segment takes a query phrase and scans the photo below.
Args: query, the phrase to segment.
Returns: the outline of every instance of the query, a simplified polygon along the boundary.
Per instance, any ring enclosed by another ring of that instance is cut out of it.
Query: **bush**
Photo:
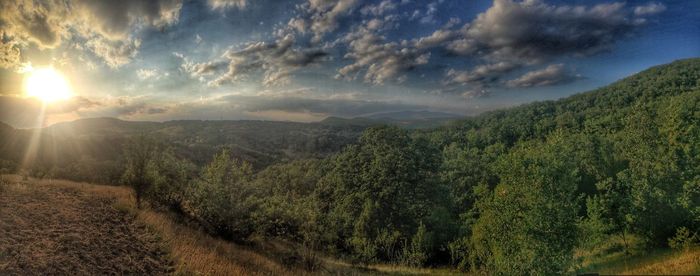
[[[187,206],[194,181],[196,174],[196,166],[185,159],[178,159],[172,151],[166,151],[165,153],[156,155],[153,162],[149,165],[148,172],[149,178],[154,182],[148,194],[151,203],[157,206],[166,208],[171,211],[181,214],[187,213]]]
[[[215,156],[213,161],[205,168],[202,178],[195,185],[192,189],[192,198],[191,202],[193,214],[210,232],[228,239],[239,241],[245,241],[254,231],[254,223],[251,215],[255,209],[254,202],[251,196],[251,189],[248,185],[252,175],[252,168],[249,163],[231,159],[229,151],[225,150]]]
[[[135,193],[137,207],[141,208],[142,200],[151,187],[153,182],[149,177],[148,171],[154,159],[155,154],[158,152],[158,145],[155,140],[148,138],[144,133],[134,138],[128,143],[125,145],[124,152],[125,162],[125,170],[122,176],[122,182],[134,189]]]
[[[470,246],[468,237],[462,237],[449,243],[448,243],[447,247],[449,251],[451,264],[455,266],[462,271],[466,271],[470,268],[469,259]]]
[[[432,242],[431,234],[427,230],[426,226],[421,222],[417,231],[414,236],[413,236],[409,245],[404,247],[403,262],[408,265],[417,267],[421,267],[426,265],[430,257],[431,248]]]
[[[699,239],[697,233],[692,233],[688,228],[684,227],[678,228],[674,237],[668,239],[668,243],[671,248],[676,249],[681,249],[686,250],[693,246],[697,244]]]

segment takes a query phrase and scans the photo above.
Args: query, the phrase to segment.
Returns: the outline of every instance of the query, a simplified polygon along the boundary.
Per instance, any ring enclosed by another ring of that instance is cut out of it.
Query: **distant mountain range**
[[[376,113],[358,117],[351,118],[329,117],[319,123],[339,125],[345,124],[350,125],[375,125],[384,124],[395,125],[407,128],[428,128],[440,126],[448,122],[464,118],[464,116],[449,113],[428,111],[423,110],[421,111],[400,111],[394,112]]]
[[[393,124],[408,128],[435,127],[458,116],[452,114],[424,111],[404,111],[400,112],[380,113],[365,117],[349,118],[328,117],[324,121],[309,123],[273,121],[235,120],[204,121],[200,120],[183,120],[160,122],[136,121],[126,121],[114,118],[89,118],[68,122],[63,122],[39,129],[16,129],[0,121],[0,159],[11,160],[18,163],[28,159],[44,160],[49,167],[59,164],[70,164],[82,159],[97,160],[116,160],[121,152],[121,145],[130,137],[141,134],[158,137],[182,155],[198,164],[203,164],[209,161],[212,155],[225,147],[230,149],[236,157],[249,161],[258,167],[299,158],[322,157],[338,151],[347,144],[355,142],[365,128],[376,125]],[[30,143],[37,143],[35,148],[30,147]],[[31,148],[32,152],[26,152]]]
[[[417,121],[422,120],[422,121],[436,119],[455,119],[464,117],[465,116],[450,113],[421,110],[422,111],[401,111],[393,112],[377,113],[369,115],[362,117],[378,120],[387,120],[408,121],[413,120]]]

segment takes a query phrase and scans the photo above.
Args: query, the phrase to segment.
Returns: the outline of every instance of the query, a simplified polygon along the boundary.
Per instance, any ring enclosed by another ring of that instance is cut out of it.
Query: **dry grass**
[[[139,219],[152,226],[162,234],[177,263],[176,270],[179,274],[216,275],[284,275],[293,273],[279,264],[258,253],[222,240],[214,238],[201,232],[176,223],[164,214],[151,211],[142,211],[139,215]]]
[[[100,187],[63,181],[36,180],[24,181],[16,176],[8,176],[9,183],[0,195],[0,275],[105,275],[144,274],[153,275],[168,274],[172,272],[172,263],[159,240],[158,236],[151,232],[131,214],[115,208],[118,196],[124,196],[129,194],[115,187]]]
[[[698,275],[700,272],[700,249],[696,249],[698,248],[680,252],[668,250],[659,250],[649,253],[644,256],[639,256],[632,258],[626,262],[615,267],[611,267],[600,272],[608,274],[643,275]]]
[[[629,254],[625,254],[623,245],[623,241],[618,237],[614,237],[602,245],[591,250],[585,250],[579,251],[577,255],[582,259],[582,267],[576,271],[579,273],[589,273],[635,275],[700,275],[700,248],[694,248],[683,251],[677,251],[666,248],[655,249],[651,250],[643,247],[640,240],[634,237],[628,237],[628,241],[630,245]]]
[[[151,242],[158,241],[152,247],[157,248],[167,264],[174,260],[172,272],[181,275],[277,275],[304,274],[303,271],[289,270],[277,262],[257,252],[211,236],[190,227],[176,223],[166,214],[149,210],[136,210],[132,191],[125,187],[98,185],[59,180],[39,180],[35,179],[23,180],[19,175],[3,176],[11,185],[3,185],[4,191],[0,200],[0,237],[0,242],[7,246],[0,245],[0,274],[40,274],[52,271],[62,273],[76,270],[60,270],[42,265],[35,266],[28,270],[16,268],[30,262],[29,258],[47,259],[47,255],[62,258],[73,253],[68,251],[78,248],[66,248],[62,251],[43,253],[37,248],[55,242],[50,239],[39,238],[44,234],[70,227],[69,233],[99,233],[99,240],[91,240],[91,244],[100,244],[120,234],[112,231],[119,226],[91,225],[92,221],[75,221],[86,216],[99,217],[108,216],[130,220],[122,223],[139,227],[139,235],[150,238]],[[104,270],[100,273],[89,269],[95,264],[87,263],[81,258],[98,258],[101,252],[94,248],[81,248],[80,259],[73,264],[93,273],[83,274],[103,274],[108,271],[119,274],[159,274],[152,271]],[[34,236],[41,241],[29,241],[33,244],[14,242],[16,235],[8,234],[10,232],[28,233],[22,237]],[[152,258],[132,257],[130,261],[121,260],[124,267],[140,267],[132,262]],[[27,256],[17,256],[13,252],[22,247],[34,250],[22,251]],[[66,219],[64,215],[56,217],[56,212],[69,212],[72,219]],[[51,217],[62,221],[63,225],[46,222]],[[29,225],[23,222],[31,218],[36,223],[45,226]],[[129,246],[129,241],[121,238],[122,245]],[[60,266],[60,264],[48,260],[51,266]],[[74,210],[77,203],[82,209]],[[118,245],[112,245],[117,251]],[[37,213],[44,217],[38,218]],[[169,272],[171,266],[166,266]]]

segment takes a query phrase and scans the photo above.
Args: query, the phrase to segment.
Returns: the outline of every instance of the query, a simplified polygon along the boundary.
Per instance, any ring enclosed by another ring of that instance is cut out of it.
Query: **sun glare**
[[[39,99],[46,103],[49,103],[70,98],[72,94],[70,87],[65,77],[53,68],[36,68],[30,70],[25,80],[25,92],[28,97],[34,97]]]

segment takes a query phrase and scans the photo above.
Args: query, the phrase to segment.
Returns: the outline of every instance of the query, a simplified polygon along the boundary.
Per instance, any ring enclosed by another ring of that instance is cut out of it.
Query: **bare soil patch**
[[[0,190],[0,275],[122,275],[126,274],[151,275],[170,274],[173,270],[173,264],[158,235],[136,220],[135,214],[127,208],[121,208],[114,193],[119,192],[117,187],[105,187],[98,190],[84,189],[58,181],[22,181],[17,177],[10,177],[10,183]]]

